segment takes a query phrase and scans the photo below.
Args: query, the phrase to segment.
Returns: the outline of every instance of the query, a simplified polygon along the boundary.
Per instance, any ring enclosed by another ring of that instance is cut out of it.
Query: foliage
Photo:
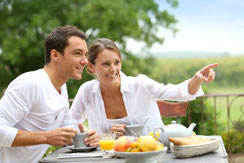
[[[43,156],[44,157],[45,157],[56,150],[62,147],[63,146],[52,146],[50,145],[47,150]]]
[[[229,135],[228,132],[223,133],[221,134],[225,147],[227,150],[227,152],[235,153],[239,153],[244,152],[244,136],[243,132],[237,131],[238,130],[233,130],[229,132]],[[229,147],[231,148],[228,148],[228,141],[229,143]]]
[[[211,63],[220,63],[218,64],[220,65],[215,68],[214,69],[216,73],[216,77],[214,82],[209,84],[208,83],[208,87],[241,87],[243,86],[244,76],[244,66],[243,62],[244,58],[243,56],[237,56],[235,57],[231,56],[233,57],[213,58],[202,58],[196,59],[198,58],[188,59],[158,59],[157,62],[154,67],[151,76],[153,79],[166,83],[178,83],[180,78],[181,79],[188,79],[192,77],[195,73],[197,71],[204,66],[205,66]]]
[[[126,40],[133,39],[144,43],[146,47],[150,47],[154,43],[163,43],[164,37],[158,34],[158,29],[162,28],[177,32],[175,25],[178,21],[166,10],[161,10],[158,3],[153,0],[135,0],[131,1],[127,0],[61,0],[57,1],[41,0],[4,0],[0,2],[0,53],[1,77],[3,75],[5,80],[0,82],[0,90],[6,87],[8,83],[20,74],[27,71],[39,69],[44,66],[43,47],[44,37],[55,27],[69,24],[74,25],[81,29],[89,35],[88,44],[98,37],[106,37],[116,41],[122,52],[124,63],[123,67],[126,74],[130,74],[135,75],[140,72],[150,72],[150,66],[145,66],[141,64],[144,61],[133,55],[127,49]],[[68,85],[70,97],[73,98],[80,84],[93,78],[85,73],[82,81],[69,81]],[[163,0],[172,7],[178,6],[178,0]]]
[[[236,130],[244,133],[244,120],[240,120],[233,123],[235,124],[233,125],[235,129]]]

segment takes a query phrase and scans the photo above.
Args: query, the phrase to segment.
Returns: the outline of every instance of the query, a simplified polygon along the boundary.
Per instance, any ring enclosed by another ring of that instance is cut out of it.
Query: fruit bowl
[[[121,152],[115,151],[115,154],[119,157],[125,158],[125,162],[128,163],[155,163],[159,160],[157,160],[157,156],[167,152],[167,147],[164,147],[163,150],[156,151],[144,152]]]

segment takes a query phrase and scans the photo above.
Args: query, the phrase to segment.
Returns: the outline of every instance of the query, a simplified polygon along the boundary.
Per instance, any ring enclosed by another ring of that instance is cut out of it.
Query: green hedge
[[[233,129],[229,133],[229,140],[231,141],[228,141],[228,137],[228,132],[222,133],[221,135],[226,149],[229,154],[229,152],[232,153],[239,153],[244,152],[244,133]],[[230,149],[228,149],[228,142],[229,142],[230,145]]]

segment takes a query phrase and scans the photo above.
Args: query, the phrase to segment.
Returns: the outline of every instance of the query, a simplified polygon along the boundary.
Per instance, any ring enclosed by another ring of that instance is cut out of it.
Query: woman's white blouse
[[[136,77],[127,76],[122,72],[120,73],[121,79],[121,91],[127,114],[126,120],[116,119],[111,120],[106,117],[106,114],[103,99],[101,93],[99,81],[95,79],[91,81],[85,83],[80,87],[71,107],[72,117],[78,122],[83,122],[87,117],[90,130],[91,129],[95,129],[99,134],[110,132],[109,131],[112,125],[117,124],[136,124],[143,123],[146,118],[149,117],[149,119],[144,130],[143,134],[146,135],[148,134],[148,128],[154,128],[152,127],[163,125],[158,107],[156,101],[157,100],[166,100],[183,101],[187,101],[194,100],[195,98],[204,94],[201,87],[198,92],[193,95],[189,94],[188,89],[188,80],[176,85],[171,84],[165,85],[157,82],[151,79],[144,75],[139,75]]]

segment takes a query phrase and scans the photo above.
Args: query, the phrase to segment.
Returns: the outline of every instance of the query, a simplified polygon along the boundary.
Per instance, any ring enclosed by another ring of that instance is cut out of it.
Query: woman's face
[[[111,84],[115,83],[120,82],[120,78],[119,76],[121,69],[121,60],[118,53],[114,51],[107,49],[105,49],[100,52],[99,52],[97,57],[95,61],[95,65],[90,64],[91,68],[91,69],[95,74],[97,78],[100,82],[102,84]]]

